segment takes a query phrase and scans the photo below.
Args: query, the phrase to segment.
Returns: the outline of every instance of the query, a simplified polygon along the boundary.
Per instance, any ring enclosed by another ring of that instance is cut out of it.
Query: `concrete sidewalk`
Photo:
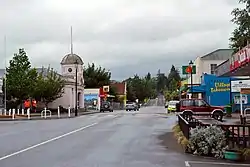
[[[6,116],[6,118],[0,117],[0,121],[17,121],[34,120],[44,120],[57,119],[61,119],[72,118],[79,117],[79,116],[92,114],[101,113],[98,111],[94,110],[92,111],[82,112],[78,112],[78,117],[77,115],[76,117],[74,112],[71,112],[70,117],[69,117],[68,113],[64,113],[60,115],[60,116],[59,118],[57,114],[50,115],[52,116],[50,118],[48,114],[46,118],[40,116],[42,115],[38,113],[34,113],[30,115],[30,119],[29,120],[27,116],[15,116],[15,119],[12,119],[12,116]]]

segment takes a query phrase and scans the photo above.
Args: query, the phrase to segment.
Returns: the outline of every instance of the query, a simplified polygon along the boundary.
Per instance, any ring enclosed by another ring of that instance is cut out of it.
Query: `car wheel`
[[[190,111],[184,111],[183,113],[184,119],[189,120],[192,118],[193,113]]]
[[[213,118],[217,120],[222,121],[223,117],[223,113],[219,112],[214,112],[213,114]]]

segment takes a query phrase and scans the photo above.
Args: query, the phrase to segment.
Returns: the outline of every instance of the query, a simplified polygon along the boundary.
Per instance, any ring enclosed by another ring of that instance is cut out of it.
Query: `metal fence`
[[[209,126],[214,125],[221,127],[224,130],[226,138],[228,143],[227,144],[233,148],[237,147],[239,148],[243,148],[250,147],[250,125],[242,125],[230,124],[232,125],[226,124],[207,124],[203,123],[197,119],[192,116],[182,115],[184,114],[179,114],[178,117],[178,123],[185,137],[188,139],[190,138],[190,130],[198,126],[205,127]]]

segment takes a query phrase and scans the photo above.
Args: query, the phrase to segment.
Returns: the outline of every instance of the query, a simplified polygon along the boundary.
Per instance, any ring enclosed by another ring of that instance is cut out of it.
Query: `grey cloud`
[[[26,0],[22,1],[16,0],[1,0],[0,5],[1,36],[7,35],[7,52],[8,60],[21,47],[25,48],[34,66],[45,66],[50,65],[60,71],[60,62],[64,55],[69,53],[70,33],[70,26],[73,25],[74,47],[74,52],[80,55],[85,63],[94,62],[112,70],[113,78],[121,78],[129,76],[135,73],[143,74],[149,71],[157,71],[160,67],[167,72],[172,64],[185,64],[189,59],[194,58],[213,49],[228,47],[228,39],[233,26],[230,22],[231,17],[230,12],[234,7],[233,1],[225,0],[221,1],[214,6],[214,2],[210,1],[206,1],[202,6],[194,8],[191,4],[185,4],[183,0],[168,1],[162,0],[142,0],[105,0],[107,1],[97,0],[90,1],[84,0],[67,0],[63,1],[57,0],[46,0],[42,1],[34,0]],[[3,50],[1,46],[0,51],[0,55],[3,55]],[[0,46],[4,45],[0,38]],[[202,9],[206,4],[207,8]]]

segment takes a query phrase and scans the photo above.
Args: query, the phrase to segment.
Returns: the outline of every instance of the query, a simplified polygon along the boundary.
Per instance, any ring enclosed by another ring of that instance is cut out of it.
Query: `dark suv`
[[[100,108],[100,112],[105,112],[106,111],[113,112],[113,107],[111,103],[112,102],[104,101],[106,102],[102,102]]]
[[[181,99],[179,104],[176,106],[178,106],[177,109],[178,110],[184,114],[188,115],[199,114],[204,115],[202,114],[210,115],[208,114],[212,115],[212,117],[218,120],[222,120],[222,119],[225,114],[225,112],[224,107],[216,106],[212,106],[208,104],[205,100],[201,99]]]

